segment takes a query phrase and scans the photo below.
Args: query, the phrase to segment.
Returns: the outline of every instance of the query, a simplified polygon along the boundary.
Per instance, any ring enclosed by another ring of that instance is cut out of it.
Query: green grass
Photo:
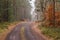
[[[8,25],[10,25],[10,23],[8,22],[1,22],[0,25],[0,33],[1,33],[6,29],[8,29]]]
[[[20,21],[15,21],[13,22],[1,22],[0,25],[0,33],[4,32],[6,28],[7,30],[8,28],[8,26],[12,24],[13,25],[19,22]]]
[[[4,23],[0,23],[0,29],[2,29],[7,28],[10,23],[8,22],[2,22]]]
[[[45,27],[39,26],[39,27],[44,35],[45,35],[49,37],[53,38],[53,40],[60,40],[60,28],[52,27]]]
[[[7,26],[11,24],[16,24],[18,22],[16,21],[14,22],[1,22],[0,25],[0,29],[4,29],[9,27]]]

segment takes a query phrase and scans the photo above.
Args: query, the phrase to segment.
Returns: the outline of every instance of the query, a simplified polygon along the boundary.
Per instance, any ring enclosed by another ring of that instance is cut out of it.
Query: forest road
[[[34,31],[34,29],[32,29],[33,25],[32,22],[25,22],[17,25],[16,26],[7,36],[5,40],[45,40],[45,39]]]

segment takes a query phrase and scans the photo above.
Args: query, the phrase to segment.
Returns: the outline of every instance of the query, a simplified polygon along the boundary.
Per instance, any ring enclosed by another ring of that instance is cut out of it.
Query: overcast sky
[[[30,0],[29,2],[32,7],[31,10],[31,11],[32,16],[35,9],[35,0]]]

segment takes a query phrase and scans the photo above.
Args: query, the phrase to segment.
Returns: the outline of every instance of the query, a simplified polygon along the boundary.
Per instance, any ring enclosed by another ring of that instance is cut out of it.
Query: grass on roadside
[[[1,33],[6,29],[8,29],[8,25],[10,25],[10,23],[6,22],[1,22],[0,25],[0,33]]]
[[[39,28],[40,28],[42,33],[50,38],[50,37],[54,39],[52,40],[60,40],[60,28],[52,27],[45,27],[39,26]]]
[[[2,29],[7,28],[7,26],[11,23],[5,22],[1,23],[0,24],[0,28]]]
[[[6,30],[4,29],[8,29],[8,26],[11,25],[18,23],[16,22],[1,22],[0,25],[0,33],[2,33],[2,32]]]

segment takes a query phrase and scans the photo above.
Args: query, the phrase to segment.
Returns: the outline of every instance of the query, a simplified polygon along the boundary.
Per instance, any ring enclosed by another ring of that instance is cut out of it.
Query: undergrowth
[[[39,26],[40,29],[42,33],[48,37],[54,38],[52,39],[54,40],[60,40],[60,28],[54,27],[49,27],[43,26]]]

